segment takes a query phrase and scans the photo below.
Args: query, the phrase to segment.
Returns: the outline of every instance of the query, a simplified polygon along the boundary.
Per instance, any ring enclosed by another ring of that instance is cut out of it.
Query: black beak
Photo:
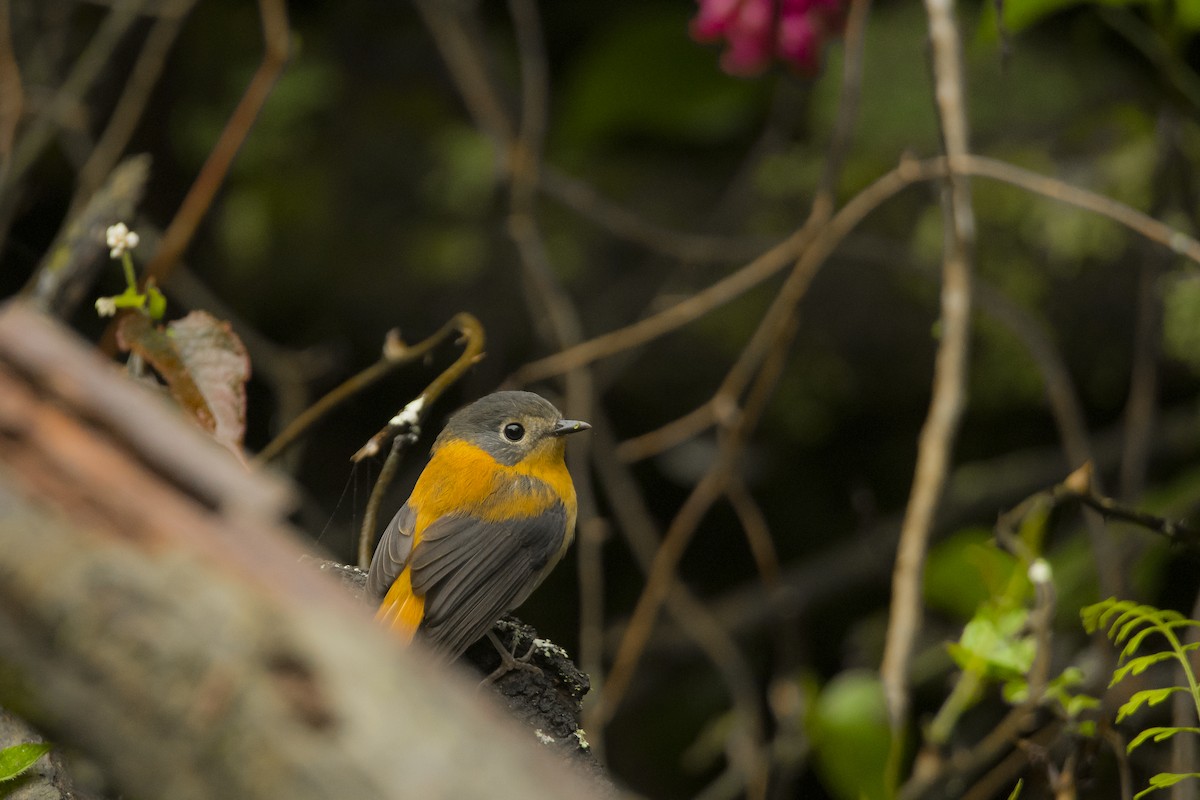
[[[591,428],[590,424],[586,422],[577,420],[564,419],[558,421],[551,430],[550,435],[557,437],[587,430]]]

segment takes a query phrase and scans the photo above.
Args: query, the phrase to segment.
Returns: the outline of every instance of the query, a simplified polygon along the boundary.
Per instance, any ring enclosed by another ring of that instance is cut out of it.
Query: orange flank
[[[388,626],[407,644],[411,642],[423,618],[424,612],[424,597],[415,595],[412,590],[410,567],[405,567],[388,591],[376,614],[376,620]]]

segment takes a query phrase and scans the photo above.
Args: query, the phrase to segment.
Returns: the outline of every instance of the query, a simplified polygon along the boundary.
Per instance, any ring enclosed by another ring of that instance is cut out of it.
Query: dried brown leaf
[[[193,311],[184,318],[169,323],[164,331],[142,314],[126,314],[118,324],[118,342],[120,346],[141,356],[163,379],[181,407],[222,444],[241,457],[245,423],[246,396],[245,385],[250,373],[249,360],[244,346],[229,324],[201,311]]]

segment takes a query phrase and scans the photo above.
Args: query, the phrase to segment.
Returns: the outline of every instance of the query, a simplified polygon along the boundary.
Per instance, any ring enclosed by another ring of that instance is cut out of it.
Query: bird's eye
[[[525,427],[518,423],[513,422],[505,425],[503,429],[503,434],[508,441],[516,442],[521,440],[525,435]]]

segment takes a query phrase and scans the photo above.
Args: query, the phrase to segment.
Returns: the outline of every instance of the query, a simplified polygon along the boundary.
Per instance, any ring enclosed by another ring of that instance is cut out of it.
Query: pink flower
[[[775,56],[805,73],[815,72],[819,66],[824,39],[840,32],[842,23],[842,0],[698,0],[700,9],[690,26],[691,37],[703,42],[726,39],[727,47],[721,58],[721,68],[732,75],[749,76],[761,73]]]

